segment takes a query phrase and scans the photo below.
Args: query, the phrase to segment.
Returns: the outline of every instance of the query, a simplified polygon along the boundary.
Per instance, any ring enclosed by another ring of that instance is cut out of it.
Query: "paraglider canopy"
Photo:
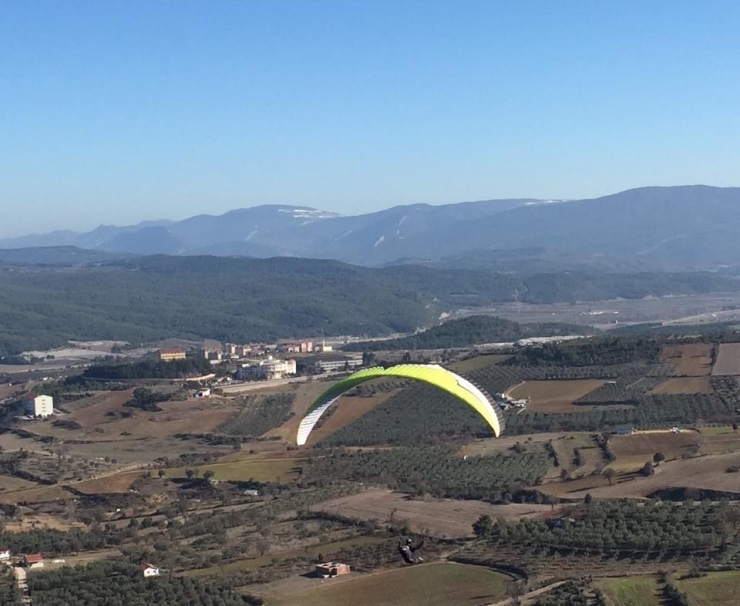
[[[311,431],[321,416],[340,396],[353,387],[368,380],[384,377],[406,378],[427,383],[448,393],[469,405],[485,419],[497,438],[503,432],[504,422],[500,410],[482,390],[466,379],[438,365],[431,364],[423,365],[404,364],[387,368],[376,367],[359,371],[339,381],[319,396],[307,410],[299,426],[297,436],[297,445],[304,445]]]

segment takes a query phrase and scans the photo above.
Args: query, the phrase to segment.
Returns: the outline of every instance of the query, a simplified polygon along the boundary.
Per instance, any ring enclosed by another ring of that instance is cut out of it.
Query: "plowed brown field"
[[[698,344],[667,345],[663,347],[662,356],[663,361],[670,363],[674,369],[674,373],[678,376],[705,376],[712,373],[711,354],[712,344]]]

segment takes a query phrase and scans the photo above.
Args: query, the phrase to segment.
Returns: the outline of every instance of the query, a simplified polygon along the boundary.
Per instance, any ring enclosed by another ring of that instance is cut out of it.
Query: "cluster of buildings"
[[[292,359],[288,360],[279,360],[270,356],[266,359],[258,360],[253,360],[238,367],[236,373],[236,378],[240,380],[261,379],[280,379],[286,376],[295,375],[297,371],[296,361]]]
[[[324,341],[317,343],[310,341],[286,341],[273,344],[254,343],[250,344],[242,344],[226,343],[222,346],[206,347],[201,350],[201,355],[213,365],[230,364],[234,371],[234,377],[238,380],[268,380],[285,378],[299,373],[314,374],[351,370],[361,366],[363,362],[361,354],[341,354],[333,353],[333,348]],[[158,349],[156,356],[161,361],[185,360],[189,352],[180,347]],[[279,359],[274,355],[278,353],[287,354],[297,354],[296,358]],[[210,397],[202,390],[197,393],[195,397]],[[214,374],[199,379],[214,378]]]

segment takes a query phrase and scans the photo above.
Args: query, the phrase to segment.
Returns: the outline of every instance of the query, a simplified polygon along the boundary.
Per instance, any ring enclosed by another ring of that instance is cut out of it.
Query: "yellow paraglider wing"
[[[438,365],[421,365],[405,364],[387,368],[375,367],[359,371],[336,383],[316,399],[306,412],[299,426],[297,436],[297,445],[304,445],[310,433],[324,412],[343,394],[360,383],[382,377],[392,377],[410,379],[430,384],[461,400],[473,408],[487,421],[497,438],[503,430],[504,422],[500,410],[482,390],[464,378]]]

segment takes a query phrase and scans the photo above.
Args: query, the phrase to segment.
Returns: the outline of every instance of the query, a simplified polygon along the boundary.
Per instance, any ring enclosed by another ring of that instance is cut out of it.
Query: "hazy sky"
[[[266,203],[304,204],[350,214],[413,202],[437,203],[508,197],[587,198],[642,185],[694,184],[740,185],[740,3],[733,1],[638,0],[456,0],[182,1],[9,1],[0,4],[0,237],[61,228],[84,229],[103,223],[122,224],[157,218],[177,218]]]

